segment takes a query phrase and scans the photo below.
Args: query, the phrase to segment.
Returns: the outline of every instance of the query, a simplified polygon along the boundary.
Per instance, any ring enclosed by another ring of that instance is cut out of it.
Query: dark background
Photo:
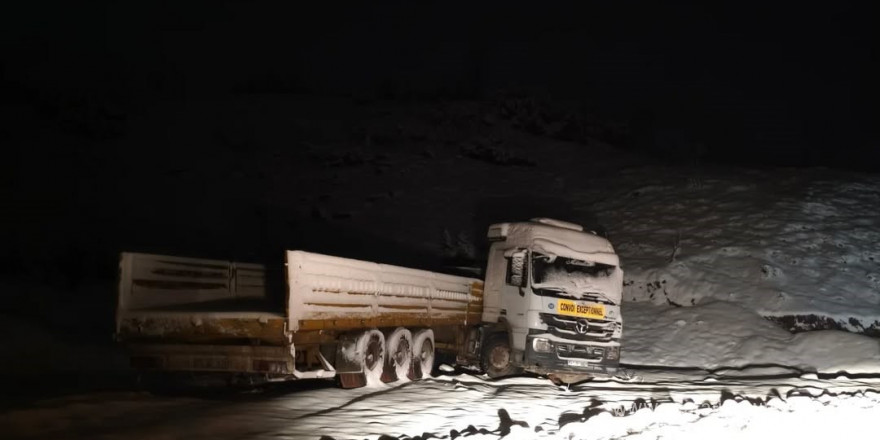
[[[688,5],[663,2],[435,2],[270,2],[248,1],[131,2],[123,1],[65,2],[32,1],[4,5],[0,14],[1,88],[0,141],[3,146],[2,259],[5,313],[40,316],[50,322],[66,312],[88,310],[95,316],[111,316],[116,254],[125,249],[181,253],[226,258],[277,259],[277,247],[310,245],[310,249],[430,267],[437,261],[386,237],[364,234],[368,221],[348,229],[327,222],[324,213],[301,215],[260,203],[250,208],[248,220],[217,220],[204,212],[223,212],[223,205],[197,208],[200,176],[189,165],[216,154],[231,154],[234,162],[254,158],[265,173],[228,203],[269,192],[279,159],[234,138],[215,144],[187,143],[153,114],[166,107],[195,120],[210,104],[237,101],[243,96],[267,96],[303,102],[335,100],[345,106],[466,101],[495,102],[513,97],[590,120],[590,135],[624,151],[643,154],[648,160],[673,164],[732,164],[756,167],[827,166],[856,171],[877,171],[875,20],[868,3],[842,2],[788,6],[732,2],[726,5]],[[134,174],[144,188],[174,176],[174,197],[152,196],[135,205],[125,184]],[[250,242],[224,246],[216,244],[240,229],[260,230]],[[343,248],[355,236],[365,248],[383,248],[383,252]],[[326,120],[343,120],[333,109],[321,105]],[[287,222],[286,229],[269,227],[267,218]],[[110,320],[97,320],[94,327],[105,331]]]
[[[875,158],[871,147],[876,138],[872,97],[876,95],[876,33],[869,2],[835,2],[790,6],[731,2],[726,5],[688,5],[648,2],[568,2],[540,5],[509,2],[453,3],[372,2],[360,5],[343,2],[100,2],[32,2],[5,9],[2,26],[4,101],[21,105],[43,121],[67,116],[65,106],[76,106],[122,119],[152,100],[192,98],[246,92],[328,95],[372,99],[479,98],[505,90],[577,102],[590,111],[628,126],[623,146],[661,152],[671,143],[703,144],[698,150],[711,159],[755,164],[826,165],[873,168],[862,159]]]

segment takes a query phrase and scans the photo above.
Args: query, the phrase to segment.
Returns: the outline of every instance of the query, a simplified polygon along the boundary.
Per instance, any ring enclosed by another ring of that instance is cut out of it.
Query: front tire
[[[512,375],[516,373],[517,369],[513,363],[512,354],[507,334],[496,334],[489,337],[483,348],[481,359],[481,365],[484,372],[491,378],[498,378]]]

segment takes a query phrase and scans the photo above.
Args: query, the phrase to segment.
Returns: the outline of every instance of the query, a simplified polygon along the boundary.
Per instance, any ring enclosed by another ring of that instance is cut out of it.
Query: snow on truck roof
[[[490,240],[502,240],[517,246],[530,247],[563,256],[615,265],[619,264],[618,258],[611,244],[608,240],[593,233],[583,231],[582,227],[566,222],[541,218],[527,222],[505,223],[494,224],[489,227],[488,236]]]

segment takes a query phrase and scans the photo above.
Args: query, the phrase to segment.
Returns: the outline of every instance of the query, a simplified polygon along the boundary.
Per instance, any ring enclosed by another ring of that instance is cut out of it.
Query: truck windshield
[[[616,268],[615,266],[594,262],[532,252],[532,286],[536,294],[546,296],[569,297],[577,299],[587,299],[614,304],[613,299],[609,297],[608,292],[611,276]]]

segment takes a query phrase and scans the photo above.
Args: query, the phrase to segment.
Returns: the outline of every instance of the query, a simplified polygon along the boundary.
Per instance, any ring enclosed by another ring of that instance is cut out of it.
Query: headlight
[[[544,338],[534,338],[532,341],[532,347],[535,352],[548,352],[552,351],[553,347],[551,343],[548,339]]]

